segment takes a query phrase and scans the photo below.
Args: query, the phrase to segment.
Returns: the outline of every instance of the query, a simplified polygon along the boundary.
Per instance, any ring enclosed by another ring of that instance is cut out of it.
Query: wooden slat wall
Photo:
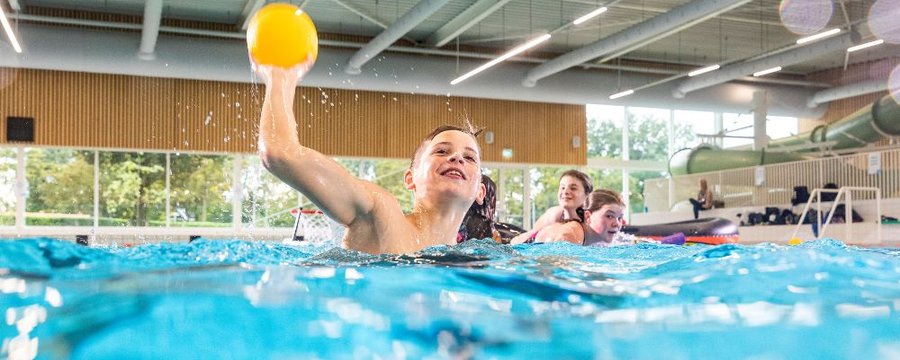
[[[807,79],[813,81],[830,83],[838,86],[856,83],[873,79],[888,81],[891,71],[900,65],[900,59],[894,58],[862,63],[849,66],[846,71],[841,68],[837,68],[816,73],[810,75]],[[820,119],[827,123],[837,121],[884,96],[887,91],[829,102],[826,114]]]
[[[35,118],[36,145],[187,151],[238,152],[255,152],[256,128],[264,91],[264,86],[250,84],[22,69],[0,68],[0,116],[23,116]],[[483,161],[580,165],[586,164],[586,119],[584,106],[481,99],[471,98],[300,87],[295,105],[300,138],[303,143],[324,153],[337,156],[409,158],[425,134],[440,124],[466,125],[467,119],[476,127],[495,132],[495,144],[486,144],[480,139]],[[514,154],[511,159],[502,159],[502,148],[511,148]],[[571,146],[573,136],[581,136],[582,146],[576,149]],[[5,141],[5,126],[0,126],[0,140]]]

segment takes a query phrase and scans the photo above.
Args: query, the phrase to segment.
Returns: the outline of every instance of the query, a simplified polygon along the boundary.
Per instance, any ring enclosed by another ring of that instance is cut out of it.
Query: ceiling
[[[408,11],[426,3],[437,3],[436,10],[397,35],[401,39],[380,55],[401,52],[424,58],[443,56],[457,63],[455,72],[459,73],[543,33],[553,34],[549,41],[513,60],[524,61],[520,68],[527,72],[544,62],[568,55],[619,37],[628,44],[613,54],[594,49],[601,57],[582,56],[556,72],[591,69],[611,73],[617,88],[648,86],[682,81],[687,71],[710,64],[737,64],[795,48],[795,41],[803,36],[836,27],[848,29],[850,24],[862,35],[856,44],[876,39],[869,28],[868,15],[876,0],[693,0],[443,0],[293,0],[288,2],[302,6],[314,20],[325,50],[329,47],[357,49],[403,18]],[[132,23],[132,31],[139,31],[146,3],[142,0],[1,0],[17,22],[46,25],[61,23],[60,19],[93,20],[117,23]],[[178,28],[203,28],[216,30],[208,33],[212,37],[240,37],[251,13],[269,1],[259,0],[160,0],[162,4],[162,26],[160,36],[168,35]],[[761,80],[768,83],[794,85],[811,91],[822,90],[823,84],[808,81],[809,74],[850,64],[900,58],[900,45],[888,44],[847,55],[843,48],[785,66],[783,71]],[[719,8],[680,26],[668,25],[660,19],[701,3]],[[663,31],[631,44],[632,31],[657,20]],[[608,6],[608,11],[578,26],[568,25],[575,19],[599,7]],[[558,73],[540,77],[538,84],[551,81]],[[878,0],[880,6],[896,4],[896,0]],[[447,29],[455,23],[465,23],[467,27]],[[336,71],[340,64],[336,62],[328,71]]]

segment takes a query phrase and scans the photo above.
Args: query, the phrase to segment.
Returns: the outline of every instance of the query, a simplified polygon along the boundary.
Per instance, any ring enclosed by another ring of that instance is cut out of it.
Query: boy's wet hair
[[[560,179],[565,178],[563,177],[569,176],[573,177],[577,179],[582,183],[585,193],[586,194],[590,194],[593,190],[593,186],[590,177],[586,174],[580,171],[572,169],[573,170],[568,170],[563,173],[560,177]]]
[[[472,136],[475,140],[482,131],[481,129],[475,129],[470,123],[467,127],[463,127],[451,125],[441,125],[430,132],[422,141],[417,148],[414,154],[410,165],[410,169],[414,168],[417,163],[419,157],[428,142],[434,139],[439,134],[448,131],[459,131]],[[480,155],[480,147],[479,150],[479,157]]]
[[[623,199],[619,193],[611,190],[601,189],[590,192],[586,200],[584,208],[589,211],[596,212],[605,205],[614,204],[626,207]]]

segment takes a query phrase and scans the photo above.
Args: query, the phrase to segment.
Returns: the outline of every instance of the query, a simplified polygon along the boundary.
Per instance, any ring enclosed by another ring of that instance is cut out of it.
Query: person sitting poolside
[[[593,190],[593,186],[589,176],[582,172],[574,169],[563,172],[560,178],[558,193],[558,205],[551,207],[540,216],[529,231],[520,235],[513,239],[512,243],[518,243],[523,242],[545,227],[552,224],[566,222],[572,219],[579,219],[583,215],[578,214],[583,211],[583,207],[588,196]]]
[[[415,194],[412,213],[404,214],[396,198],[384,188],[356,178],[331,158],[301,144],[293,111],[295,92],[300,75],[296,69],[285,69],[260,66],[258,71],[268,84],[260,118],[258,148],[263,165],[274,175],[306,196],[329,217],[347,228],[342,244],[346,248],[373,254],[390,253],[411,253],[431,246],[456,244],[457,232],[468,209],[476,201],[482,201],[486,192],[480,176],[480,149],[476,140],[477,133],[471,129],[451,126],[440,126],[425,137],[414,154],[410,168],[404,172],[404,186]]]
[[[706,178],[701,178],[699,181],[700,190],[698,192],[697,199],[689,199],[693,207],[693,213],[694,219],[699,219],[699,211],[704,210],[710,210],[713,206],[713,195],[712,191],[708,188],[708,184]]]
[[[481,175],[482,182],[485,187],[485,194],[484,199],[480,202],[476,201],[468,210],[458,233],[457,242],[462,242],[471,239],[482,239],[489,238],[499,243],[502,242],[500,234],[496,228],[493,220],[496,207],[496,186],[493,180],[485,175]]]
[[[601,189],[590,192],[585,205],[582,219],[575,219],[562,223],[556,223],[548,225],[523,242],[554,242],[565,241],[579,245],[604,247],[613,245],[615,238],[624,225],[624,215],[625,205],[620,195],[615,191]]]

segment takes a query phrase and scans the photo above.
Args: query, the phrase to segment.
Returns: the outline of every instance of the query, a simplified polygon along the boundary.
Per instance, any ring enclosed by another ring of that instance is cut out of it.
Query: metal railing
[[[806,217],[814,200],[817,204],[815,219],[817,225],[814,234],[817,239],[824,238],[829,224],[833,222],[836,210],[842,199],[842,195],[845,203],[845,237],[843,241],[852,243],[854,234],[853,229],[853,192],[858,191],[869,192],[873,193],[876,206],[875,226],[876,230],[876,243],[882,242],[881,225],[882,210],[881,205],[881,190],[877,188],[867,187],[842,187],[838,189],[828,189],[818,188],[814,189],[803,210],[792,234],[790,239],[795,239]],[[836,193],[827,217],[823,224],[821,208],[823,193]]]
[[[715,200],[723,201],[725,207],[776,206],[791,203],[795,186],[806,186],[810,188],[819,188],[830,182],[839,186],[879,188],[884,198],[900,198],[900,149],[889,149],[802,161],[679,176],[668,178],[645,180],[644,199],[657,199],[646,203],[652,206],[649,211],[668,211],[677,203],[696,196],[699,179],[706,179],[715,196]],[[857,200],[872,199],[874,194],[861,194]]]

